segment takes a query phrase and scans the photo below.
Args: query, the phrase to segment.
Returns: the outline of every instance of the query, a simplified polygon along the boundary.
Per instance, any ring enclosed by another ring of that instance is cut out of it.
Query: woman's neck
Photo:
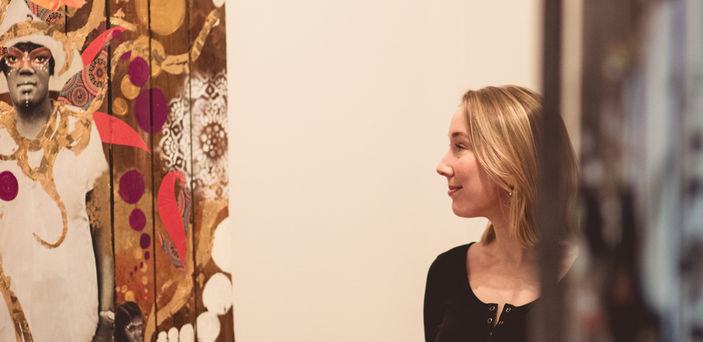
[[[487,248],[495,259],[497,261],[518,267],[528,266],[533,267],[537,267],[537,255],[535,249],[523,246],[516,235],[511,233],[509,224],[506,215],[502,215],[491,219],[495,236],[495,239],[486,245]]]
[[[36,137],[44,128],[50,117],[53,110],[53,101],[48,98],[37,105],[30,108],[14,105],[17,113],[16,120],[16,126],[19,133],[25,138],[32,139]]]

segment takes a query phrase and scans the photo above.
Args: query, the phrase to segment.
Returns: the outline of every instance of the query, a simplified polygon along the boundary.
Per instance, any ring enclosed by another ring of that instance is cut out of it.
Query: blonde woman
[[[438,256],[429,269],[425,293],[424,314],[426,341],[522,341],[527,339],[528,316],[531,308],[540,295],[536,246],[537,240],[535,221],[537,186],[539,177],[538,156],[544,149],[536,142],[538,123],[542,116],[541,96],[526,88],[515,86],[502,86],[469,91],[463,96],[462,104],[451,120],[449,134],[450,148],[437,167],[437,172],[447,179],[453,212],[460,217],[486,217],[490,221],[480,241],[456,247]],[[560,144],[550,147],[549,153],[559,153],[565,177],[557,186],[566,203],[572,203],[575,191],[576,173],[573,153],[564,125],[560,122]],[[573,227],[566,206],[553,212],[563,221],[563,237],[568,237]],[[560,277],[567,271],[575,257],[574,248],[567,248]]]

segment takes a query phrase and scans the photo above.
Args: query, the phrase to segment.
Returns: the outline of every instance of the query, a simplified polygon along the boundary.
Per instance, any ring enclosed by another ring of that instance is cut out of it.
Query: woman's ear
[[[503,177],[502,180],[504,189],[508,192],[512,192],[515,188],[516,181],[513,176]]]

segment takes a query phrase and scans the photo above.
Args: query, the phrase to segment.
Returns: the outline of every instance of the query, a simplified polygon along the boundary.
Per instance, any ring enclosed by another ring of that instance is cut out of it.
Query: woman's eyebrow
[[[450,136],[451,138],[462,137],[468,137],[468,136],[465,132],[461,132],[457,131],[456,132],[452,132]]]

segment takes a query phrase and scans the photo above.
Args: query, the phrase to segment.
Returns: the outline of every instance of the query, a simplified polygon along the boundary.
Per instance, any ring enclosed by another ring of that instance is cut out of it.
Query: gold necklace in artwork
[[[45,191],[58,207],[62,217],[62,231],[58,239],[53,242],[48,242],[33,232],[33,236],[42,246],[52,249],[62,245],[68,230],[67,214],[65,205],[57,191],[53,175],[54,163],[59,152],[65,148],[72,151],[76,155],[80,154],[87,146],[90,139],[93,120],[92,115],[102,104],[106,98],[108,87],[106,81],[88,107],[83,110],[79,109],[73,110],[63,104],[55,102],[50,118],[42,132],[35,139],[29,139],[22,136],[17,129],[15,122],[17,113],[14,107],[0,100],[0,129],[6,129],[17,145],[17,149],[9,155],[0,154],[0,160],[7,161],[15,160],[22,171],[27,177],[40,183]],[[115,49],[112,64],[111,73],[114,72],[119,57],[131,48],[133,41],[121,45]],[[28,160],[28,152],[33,152],[43,150],[43,155],[39,166],[35,168],[30,167]],[[73,130],[69,132],[69,118],[76,118]],[[21,30],[26,23],[13,25],[12,29]]]
[[[54,163],[60,151],[65,148],[77,155],[83,151],[89,142],[92,122],[91,117],[85,112],[74,112],[61,103],[56,102],[49,119],[42,132],[34,139],[27,139],[19,133],[15,122],[17,114],[15,109],[4,102],[0,102],[0,128],[5,128],[13,139],[17,147],[15,151],[8,155],[0,154],[0,160],[7,161],[15,161],[26,177],[41,184],[43,189],[56,204],[61,212],[62,222],[62,231],[58,239],[53,242],[48,242],[33,232],[34,238],[42,245],[48,248],[55,248],[61,245],[65,238],[68,230],[68,224],[66,208],[64,203],[57,191],[53,176]],[[43,154],[39,166],[33,168],[29,165],[28,152],[34,152],[41,150]],[[69,132],[69,118],[76,118],[74,129]]]
[[[1,293],[14,324],[16,340],[20,342],[32,342],[33,340],[32,334],[25,314],[24,313],[22,306],[18,298],[11,289],[11,278],[5,275],[2,265],[2,259],[0,256],[0,293]]]

